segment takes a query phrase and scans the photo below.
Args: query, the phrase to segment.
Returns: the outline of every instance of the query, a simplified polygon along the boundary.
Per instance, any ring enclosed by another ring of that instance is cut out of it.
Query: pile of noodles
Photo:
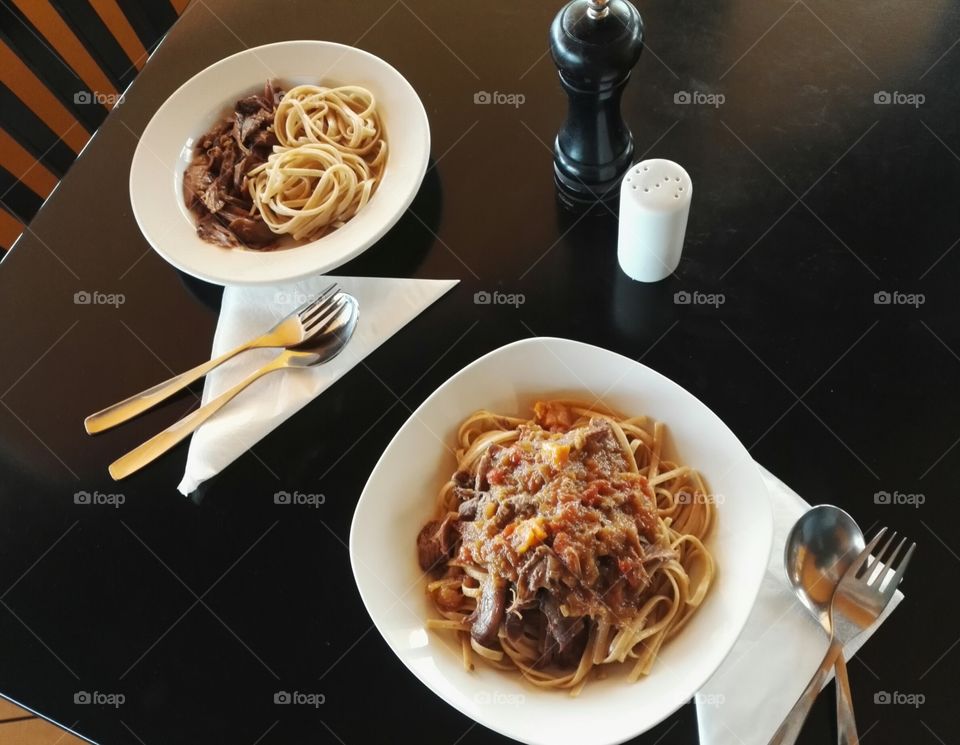
[[[356,86],[329,88],[312,85],[301,85],[288,90],[277,107],[273,123],[278,143],[268,160],[248,173],[248,188],[254,205],[272,232],[289,235],[296,240],[316,238],[343,225],[365,206],[378,185],[387,158],[387,146],[374,97],[367,89]]]

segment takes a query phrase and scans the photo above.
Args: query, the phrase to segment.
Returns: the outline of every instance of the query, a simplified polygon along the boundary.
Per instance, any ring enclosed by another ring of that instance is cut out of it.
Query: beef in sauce
[[[185,170],[183,180],[184,202],[197,219],[197,233],[204,241],[225,247],[243,246],[261,250],[270,248],[277,237],[268,227],[254,206],[248,190],[247,175],[252,169],[266,161],[277,143],[273,128],[275,109],[285,93],[268,81],[262,94],[251,95],[237,101],[230,116],[220,121],[197,140],[192,161]]]
[[[645,478],[633,471],[609,421],[599,417],[575,427],[576,416],[560,403],[537,404],[535,423],[520,426],[519,438],[510,445],[491,445],[477,461],[474,473],[460,472],[454,475],[457,512],[425,528],[432,541],[420,551],[421,567],[436,574],[459,575],[461,565],[475,566],[487,572],[474,612],[468,617],[474,642],[495,649],[501,623],[508,636],[528,621],[539,629],[543,664],[575,664],[586,642],[587,620],[605,620],[617,625],[637,614],[656,568],[676,555],[661,532],[654,492]],[[456,531],[453,541],[444,531]]]

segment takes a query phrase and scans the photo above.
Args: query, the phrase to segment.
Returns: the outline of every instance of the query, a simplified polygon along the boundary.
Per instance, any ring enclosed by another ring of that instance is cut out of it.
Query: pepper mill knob
[[[620,98],[643,48],[643,22],[637,9],[627,0],[572,0],[557,14],[550,28],[550,46],[553,59],[558,68],[561,84],[569,99],[568,115],[556,138],[554,148],[554,170],[559,199],[564,205],[577,211],[591,210],[600,203],[615,202],[619,194],[619,182],[631,164],[634,152],[633,137],[620,112]]]

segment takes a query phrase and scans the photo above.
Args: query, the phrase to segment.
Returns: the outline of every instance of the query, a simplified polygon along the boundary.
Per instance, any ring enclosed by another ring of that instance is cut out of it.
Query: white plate
[[[330,271],[369,248],[393,226],[413,201],[425,174],[430,153],[430,132],[426,112],[414,89],[396,69],[374,55],[352,47],[324,41],[287,41],[249,49],[215,63],[188,80],[160,107],[144,131],[133,157],[130,178],[130,193],[133,210],[141,230],[154,249],[176,268],[201,279],[223,285],[280,283]],[[192,156],[194,141],[233,108],[236,99],[262,90],[267,78],[287,84],[354,84],[368,88],[377,100],[390,151],[382,180],[369,203],[345,226],[317,240],[290,249],[263,252],[237,248],[229,249],[207,243],[196,235],[194,219],[182,201],[182,175]]]
[[[692,698],[729,653],[751,610],[766,568],[772,537],[772,516],[765,487],[756,464],[738,439],[709,408],[677,384],[637,362],[604,349],[565,339],[533,338],[507,345],[482,357],[449,379],[414,412],[383,453],[360,497],[349,538],[352,566],[362,599],[378,629],[399,659],[434,693],[477,722],[521,742],[548,745],[618,744],[650,729]],[[457,466],[445,444],[453,443],[459,423],[471,412],[483,407],[497,412],[527,414],[537,399],[563,396],[596,397],[624,414],[647,414],[666,422],[676,454],[686,463],[699,469],[718,498],[718,525],[708,543],[719,567],[716,581],[704,603],[682,632],[663,648],[649,677],[631,684],[618,672],[603,680],[590,680],[576,699],[566,692],[541,690],[525,682],[519,674],[503,673],[478,663],[474,672],[464,671],[454,637],[425,629],[425,620],[436,615],[425,592],[425,580],[416,560],[415,540],[422,525],[434,516],[436,492]]]

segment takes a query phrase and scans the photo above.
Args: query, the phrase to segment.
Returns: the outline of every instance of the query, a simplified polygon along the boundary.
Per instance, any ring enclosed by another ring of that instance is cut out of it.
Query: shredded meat
[[[275,236],[262,219],[256,219],[252,216],[242,216],[232,219],[228,225],[229,231],[235,235],[240,241],[246,245],[264,245],[274,240]]]
[[[248,189],[247,174],[254,168],[267,160],[277,140],[273,130],[273,119],[276,107],[284,93],[268,81],[262,94],[251,95],[237,101],[231,115],[218,123],[197,140],[192,161],[185,170],[183,180],[184,202],[197,218],[197,234],[205,241],[226,247],[244,246],[257,249],[269,249],[277,238],[254,208]]]
[[[547,637],[555,641],[560,652],[564,651],[577,637],[583,629],[585,625],[582,617],[565,617],[562,613],[558,602],[554,594],[545,592],[540,594],[540,608],[546,620],[547,626]]]
[[[516,603],[522,605],[531,602],[540,589],[557,590],[569,574],[552,549],[545,544],[537,547],[530,558],[520,569],[519,580],[517,584]]]
[[[541,610],[539,642],[540,657],[537,666],[546,667],[554,665],[564,668],[575,668],[582,655],[586,645],[588,634],[587,626],[582,617],[574,618],[565,618],[554,599],[541,592]]]
[[[210,214],[206,214],[199,218],[197,224],[197,233],[205,241],[226,247],[231,247],[236,245],[236,240],[234,235],[230,232],[228,228],[218,221],[214,215]]]
[[[417,537],[418,560],[421,569],[426,572],[436,569],[446,557],[441,545],[440,530],[441,525],[440,521],[433,520],[426,524]]]
[[[458,511],[459,519],[465,522],[473,521],[475,518],[480,499],[480,495],[474,490],[460,487],[455,487],[454,491],[459,500]]]
[[[506,583],[500,578],[494,575],[488,575],[481,587],[481,592],[476,609],[471,616],[471,637],[481,645],[489,648],[494,646],[497,640],[500,626],[504,619],[506,607]]]
[[[536,405],[534,423],[520,426],[518,439],[510,445],[489,445],[472,470],[454,474],[455,511],[424,529],[433,539],[426,562],[421,548],[421,568],[449,561],[449,571],[456,577],[460,566],[473,566],[485,571],[475,610],[468,618],[473,639],[481,645],[496,648],[500,628],[510,639],[518,639],[526,625],[538,632],[543,665],[575,665],[586,644],[588,620],[604,620],[615,625],[637,614],[656,570],[677,555],[661,531],[654,492],[644,477],[634,472],[609,421],[599,417],[576,427],[577,415],[561,402],[549,402]],[[445,537],[448,526],[455,540]]]

